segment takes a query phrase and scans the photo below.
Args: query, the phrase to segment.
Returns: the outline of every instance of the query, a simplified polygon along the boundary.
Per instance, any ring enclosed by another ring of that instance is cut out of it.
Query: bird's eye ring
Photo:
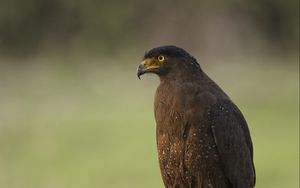
[[[159,55],[157,59],[158,59],[159,62],[163,62],[165,59],[166,58],[162,55]]]

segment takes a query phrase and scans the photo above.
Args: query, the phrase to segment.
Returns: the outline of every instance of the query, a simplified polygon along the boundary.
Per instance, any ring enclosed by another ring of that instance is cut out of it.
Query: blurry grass
[[[30,64],[0,64],[0,187],[11,188],[36,188],[71,187],[75,188],[90,187],[104,187],[108,188],[119,187],[163,187],[158,166],[156,151],[155,130],[153,111],[153,96],[159,80],[154,76],[145,76],[141,82],[135,76],[135,64],[121,64],[116,66],[114,61],[107,60],[101,65],[97,63],[77,64],[73,67],[71,63],[62,65],[50,59],[36,59]],[[261,65],[249,63],[241,65],[237,64],[227,64],[203,65],[206,72],[226,91],[242,110],[248,122],[251,131],[255,149],[255,160],[257,175],[257,187],[272,188],[280,187],[294,188],[298,187],[299,168],[299,102],[298,67],[290,64],[285,65],[269,64]]]

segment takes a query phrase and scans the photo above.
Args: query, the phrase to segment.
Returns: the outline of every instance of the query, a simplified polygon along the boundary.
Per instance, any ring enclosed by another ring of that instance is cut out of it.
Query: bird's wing
[[[225,175],[229,180],[232,183],[233,187],[246,188],[254,187],[255,183],[255,171],[253,163],[253,149],[249,131],[247,124],[242,114],[236,106],[232,102],[228,100],[229,101],[223,101],[218,103],[211,108],[209,112],[209,117],[212,130],[213,134],[217,147],[223,166]]]

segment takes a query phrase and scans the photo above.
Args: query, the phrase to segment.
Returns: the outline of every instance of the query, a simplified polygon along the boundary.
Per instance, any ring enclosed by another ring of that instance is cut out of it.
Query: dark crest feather
[[[176,57],[178,58],[183,57],[187,58],[191,58],[195,59],[192,56],[183,49],[172,45],[164,45],[166,46],[162,46],[154,48],[149,51],[145,53],[144,58],[144,59],[158,56],[159,55],[165,55],[171,57]]]

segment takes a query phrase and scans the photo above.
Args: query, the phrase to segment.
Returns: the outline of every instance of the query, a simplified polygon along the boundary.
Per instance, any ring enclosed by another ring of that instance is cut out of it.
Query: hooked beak
[[[138,66],[137,71],[137,76],[140,80],[140,76],[144,74],[145,72],[146,74],[147,67],[142,63]]]
[[[153,70],[157,70],[159,67],[159,66],[154,64],[153,59],[149,58],[144,60],[140,63],[140,64],[137,69],[137,76],[140,80],[140,76],[144,74],[149,72],[153,72]]]

